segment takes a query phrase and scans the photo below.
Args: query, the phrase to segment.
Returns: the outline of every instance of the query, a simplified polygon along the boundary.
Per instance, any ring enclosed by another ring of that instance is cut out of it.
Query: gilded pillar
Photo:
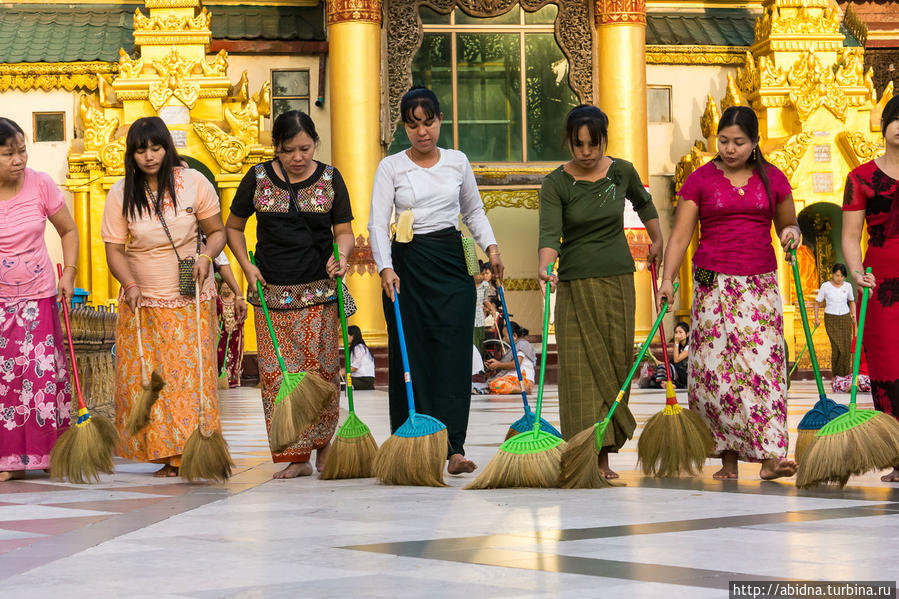
[[[80,242],[80,248],[77,263],[76,286],[86,290],[91,289],[91,236],[89,202],[89,192],[85,189],[74,193],[74,218]]]
[[[229,174],[216,175],[216,183],[220,191],[221,211],[223,222],[227,220],[237,189],[242,178],[242,174]],[[244,325],[244,352],[257,352],[257,338],[255,326],[254,309],[252,305],[248,304],[248,315]],[[246,279],[233,254],[226,244],[225,251],[238,284],[245,294],[246,290]],[[245,234],[247,247],[251,250],[256,246],[256,230],[255,221],[246,227]],[[251,219],[255,219],[254,215]]]
[[[370,263],[370,253],[364,251],[368,246],[366,228],[369,216],[370,200],[374,174],[382,155],[380,141],[380,68],[381,0],[328,0],[327,7],[329,54],[330,109],[332,142],[332,161],[345,180],[349,193],[354,217],[353,226],[357,239],[357,252]],[[353,273],[346,279],[359,310],[351,321],[361,328],[366,339],[377,345],[386,345],[386,332],[381,305],[380,280],[369,264],[361,263],[358,258],[353,261]]]
[[[607,154],[633,163],[644,184],[649,183],[648,156],[645,50],[646,0],[596,0],[595,7],[597,34],[597,76],[599,105],[608,116],[609,122]],[[638,339],[647,335],[654,319],[650,270],[639,270],[635,273],[636,305],[636,335]]]

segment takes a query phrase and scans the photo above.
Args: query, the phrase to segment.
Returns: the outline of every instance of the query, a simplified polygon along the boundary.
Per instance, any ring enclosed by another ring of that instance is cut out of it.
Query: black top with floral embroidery
[[[267,282],[279,285],[295,285],[327,278],[326,263],[332,252],[333,237],[331,225],[353,221],[353,217],[348,192],[340,173],[332,166],[320,163],[311,177],[301,182],[288,185],[273,171],[272,160],[256,165],[246,173],[237,190],[230,210],[236,217],[249,218],[254,212],[257,217],[257,242],[255,253],[257,265]]]

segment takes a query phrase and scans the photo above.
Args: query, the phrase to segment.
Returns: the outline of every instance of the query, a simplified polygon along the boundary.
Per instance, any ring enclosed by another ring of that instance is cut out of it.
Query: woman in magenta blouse
[[[786,359],[784,347],[782,305],[776,278],[777,264],[770,233],[772,221],[785,252],[798,246],[801,240],[788,178],[765,159],[759,148],[758,121],[751,107],[735,106],[724,111],[718,126],[718,156],[692,173],[680,189],[674,227],[664,260],[663,277],[658,296],[659,306],[673,297],[673,282],[698,221],[701,225],[701,237],[693,259],[694,277],[688,383],[689,406],[706,420],[715,440],[714,457],[721,457],[723,467],[713,476],[718,479],[738,478],[738,460],[762,463],[760,476],[766,480],[795,474],[797,463],[786,459],[788,447],[786,415]]]
[[[49,175],[27,168],[27,149],[23,131],[14,121],[0,117],[0,482],[24,476],[25,470],[48,469],[50,452],[57,439],[69,426],[71,392],[57,302],[72,300],[78,247],[77,231],[62,194]],[[48,219],[61,238],[64,264],[63,276],[57,284],[44,236]]]

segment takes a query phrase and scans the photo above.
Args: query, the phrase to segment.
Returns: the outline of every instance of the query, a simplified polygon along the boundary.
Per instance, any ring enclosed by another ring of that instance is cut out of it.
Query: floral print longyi
[[[690,409],[696,411],[709,426],[715,441],[713,456],[718,457],[725,451],[735,451],[741,461],[758,462],[771,458],[786,458],[789,438],[786,423],[786,365],[781,302],[775,272],[758,275],[742,276],[718,275],[713,285],[694,284],[689,364],[688,391]]]

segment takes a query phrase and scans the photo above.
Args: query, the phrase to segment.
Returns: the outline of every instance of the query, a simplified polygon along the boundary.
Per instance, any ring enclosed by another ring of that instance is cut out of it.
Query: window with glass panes
[[[569,156],[562,134],[566,112],[580,102],[568,83],[568,63],[557,43],[553,32],[558,6],[551,4],[531,14],[517,5],[504,15],[490,18],[471,17],[458,8],[445,16],[423,6],[419,9],[424,31],[422,44],[412,63],[412,84],[426,86],[437,94],[444,115],[439,146],[462,150],[472,162],[521,162],[562,160]],[[404,129],[400,122],[390,152],[401,151],[410,145]]]
[[[281,113],[293,110],[299,110],[305,113],[309,114],[309,70],[271,70],[272,80],[272,120],[276,119]]]

